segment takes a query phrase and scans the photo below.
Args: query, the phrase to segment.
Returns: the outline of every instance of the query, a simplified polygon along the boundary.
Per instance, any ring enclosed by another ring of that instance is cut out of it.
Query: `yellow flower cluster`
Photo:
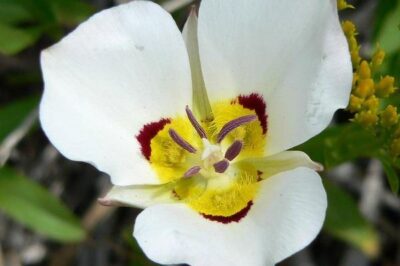
[[[354,8],[354,6],[353,6],[349,4],[348,4],[346,0],[338,0],[337,2],[338,6],[338,10],[342,10],[350,8]]]
[[[354,114],[353,121],[370,130],[376,134],[379,132],[385,132],[385,139],[392,154],[396,156],[400,156],[400,128],[399,117],[396,106],[391,105],[385,106],[383,99],[391,96],[396,91],[394,78],[390,76],[379,76],[378,73],[380,67],[384,61],[385,52],[378,46],[370,61],[363,59],[360,55],[360,46],[357,41],[357,33],[356,26],[350,21],[343,21],[342,27],[348,41],[354,71],[353,76],[353,87],[348,110]],[[338,0],[338,7],[342,10],[350,7],[345,0]]]

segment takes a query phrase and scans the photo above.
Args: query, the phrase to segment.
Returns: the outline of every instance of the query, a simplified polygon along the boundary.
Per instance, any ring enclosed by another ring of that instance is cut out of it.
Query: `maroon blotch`
[[[225,224],[228,224],[234,222],[238,223],[241,220],[245,217],[246,217],[251,208],[253,204],[253,202],[251,201],[249,201],[246,207],[237,213],[231,216],[227,217],[221,216],[217,216],[202,214],[201,215],[205,218],[209,220]]]
[[[141,147],[141,151],[143,156],[148,160],[150,160],[151,154],[151,141],[158,133],[160,131],[168,124],[171,122],[170,119],[162,119],[159,121],[150,123],[143,126],[139,133],[136,137]]]
[[[243,106],[245,108],[255,111],[256,114],[263,130],[263,134],[266,134],[268,127],[268,120],[267,109],[266,103],[261,95],[256,93],[253,93],[249,95],[240,95],[237,99],[239,104]]]

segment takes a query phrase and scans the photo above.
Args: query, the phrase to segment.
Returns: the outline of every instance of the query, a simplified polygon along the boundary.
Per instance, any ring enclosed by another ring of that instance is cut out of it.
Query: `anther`
[[[229,122],[225,124],[221,130],[218,135],[217,142],[220,143],[226,136],[228,134],[235,129],[243,125],[251,122],[257,119],[257,116],[255,115],[249,115],[241,117],[240,117]]]
[[[227,150],[225,154],[225,158],[230,161],[234,160],[239,154],[241,151],[243,147],[243,145],[242,141],[235,141]]]
[[[186,172],[184,175],[185,178],[189,178],[194,176],[200,172],[201,168],[200,166],[195,166],[191,168],[187,171]]]
[[[207,139],[207,137],[205,131],[201,126],[200,124],[196,119],[193,113],[189,108],[190,107],[186,106],[186,111],[188,118],[192,125],[195,129],[201,138],[203,138]]]
[[[213,166],[215,170],[215,172],[219,173],[223,173],[227,170],[229,166],[229,162],[227,160],[224,160],[220,161],[214,164]]]
[[[184,149],[191,153],[196,153],[197,150],[189,143],[182,138],[175,130],[171,129],[169,129],[169,134],[172,139],[180,146]]]

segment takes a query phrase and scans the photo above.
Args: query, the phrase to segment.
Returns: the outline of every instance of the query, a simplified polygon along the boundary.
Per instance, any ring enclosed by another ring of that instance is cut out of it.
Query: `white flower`
[[[351,87],[352,71],[346,40],[340,28],[335,0],[202,0],[198,22],[193,12],[189,18],[182,35],[170,15],[152,2],[136,1],[98,13],[57,44],[43,52],[41,60],[45,86],[40,112],[42,125],[52,143],[69,159],[88,162],[110,175],[115,186],[103,200],[103,204],[120,204],[146,208],[137,218],[134,235],[148,257],[161,264],[187,263],[194,266],[231,265],[273,265],[308,245],[321,230],[327,205],[325,192],[318,174],[319,165],[313,162],[303,152],[285,151],[311,138],[327,127],[335,111],[347,105]]]

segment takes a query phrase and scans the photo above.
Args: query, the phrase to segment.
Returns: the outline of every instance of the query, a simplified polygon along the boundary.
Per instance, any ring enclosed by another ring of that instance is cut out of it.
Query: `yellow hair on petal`
[[[152,151],[150,161],[162,182],[169,182],[181,178],[188,169],[190,160],[188,160],[192,155],[175,143],[169,135],[169,129],[173,128],[178,134],[196,148],[201,146],[200,140],[187,118],[178,117],[174,119],[159,132],[151,141],[151,149]]]
[[[263,130],[259,121],[259,119],[235,129],[229,134],[222,143],[227,147],[236,140],[243,140],[244,146],[239,156],[247,157],[251,156],[254,157],[263,155],[265,147],[266,141],[265,135],[263,135]],[[211,132],[214,139],[216,139],[217,135],[225,124],[239,117],[249,115],[255,115],[254,111],[244,108],[240,103],[224,101],[226,102],[220,102],[213,105],[213,110],[215,118],[213,122],[209,126],[209,132]]]
[[[207,215],[229,217],[239,212],[246,207],[249,202],[253,200],[260,186],[260,182],[257,182],[258,175],[256,169],[241,169],[237,178],[227,186],[217,186],[209,188],[199,197],[189,202],[188,205],[198,212]]]

